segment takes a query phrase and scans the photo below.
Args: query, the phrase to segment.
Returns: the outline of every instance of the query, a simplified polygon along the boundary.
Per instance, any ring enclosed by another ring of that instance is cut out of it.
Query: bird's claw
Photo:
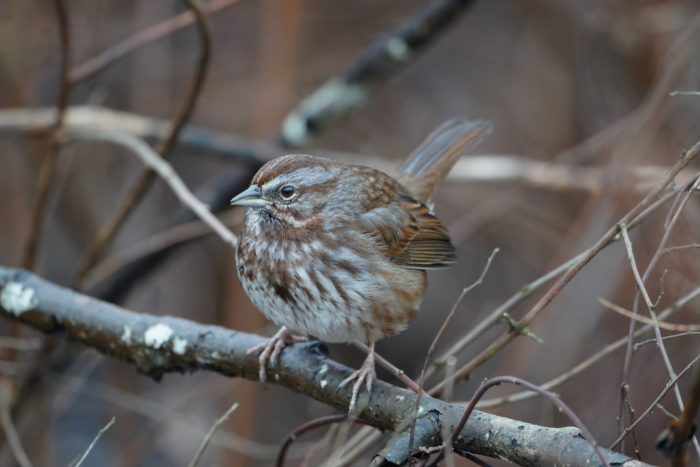
[[[294,343],[309,341],[307,337],[295,335],[285,327],[281,327],[267,342],[252,347],[246,351],[246,355],[251,355],[260,352],[258,360],[259,364],[259,381],[264,384],[267,380],[267,373],[266,368],[269,361],[270,366],[276,366],[279,356],[286,345]]]
[[[353,414],[357,404],[357,400],[363,384],[364,383],[369,395],[371,395],[372,385],[375,375],[375,365],[373,351],[367,357],[360,368],[354,372],[340,383],[339,387],[342,388],[354,380],[355,382],[352,389],[352,394],[348,411],[349,416]]]

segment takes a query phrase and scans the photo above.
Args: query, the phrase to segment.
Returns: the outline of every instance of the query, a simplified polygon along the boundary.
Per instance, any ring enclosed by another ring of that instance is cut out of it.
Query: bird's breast
[[[244,230],[237,251],[237,268],[242,285],[254,305],[272,321],[297,332],[314,336],[329,342],[371,341],[400,332],[417,311],[425,289],[425,272],[398,267],[386,259],[375,242],[365,236],[338,232],[306,237],[302,240],[267,239],[263,236],[249,235]]]

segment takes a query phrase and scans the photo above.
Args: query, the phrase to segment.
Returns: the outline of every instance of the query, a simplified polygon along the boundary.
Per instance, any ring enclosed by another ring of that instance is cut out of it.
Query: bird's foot
[[[371,394],[372,385],[375,375],[374,343],[370,347],[370,351],[359,369],[355,371],[348,377],[340,383],[339,387],[342,388],[354,380],[351,399],[348,411],[349,416],[353,414],[357,404],[357,400],[363,384],[364,383],[370,396]]]
[[[283,325],[267,342],[252,347],[246,351],[247,355],[255,354],[260,352],[259,359],[259,379],[261,383],[265,383],[267,379],[266,367],[269,361],[270,366],[276,366],[278,358],[283,348],[289,344],[309,341],[307,337],[295,335]]]

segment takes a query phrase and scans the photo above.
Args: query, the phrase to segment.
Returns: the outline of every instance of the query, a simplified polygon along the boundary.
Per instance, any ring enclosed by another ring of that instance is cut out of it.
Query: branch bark
[[[370,43],[351,64],[345,72],[328,80],[318,89],[300,102],[285,119],[281,129],[280,139],[286,147],[296,147],[306,145],[331,125],[367,103],[371,95],[377,87],[400,71],[431,44],[473,4],[475,0],[427,0],[401,23]]]
[[[55,285],[23,270],[0,267],[0,315],[23,323],[45,333],[58,334],[109,355],[134,364],[140,371],[156,379],[169,372],[213,371],[229,377],[243,377],[254,381],[258,378],[257,356],[245,354],[247,349],[263,341],[262,337],[216,326],[202,325],[180,318],[132,312]],[[600,463],[593,448],[574,427],[548,428],[481,412],[474,411],[468,423],[455,439],[454,448],[458,451],[496,457],[522,465],[596,465]],[[271,383],[283,386],[346,412],[351,396],[350,388],[338,389],[339,384],[352,370],[329,359],[323,343],[313,342],[308,344],[290,346],[283,351],[279,366],[269,371]],[[388,463],[401,464],[408,460],[408,429],[416,395],[412,392],[377,380],[370,398],[359,418],[377,428],[398,433],[391,444],[380,454]],[[422,446],[439,445],[444,426],[451,432],[464,410],[463,406],[424,396],[416,427],[416,451]],[[604,455],[611,465],[646,465],[613,451],[604,450]]]
[[[651,165],[615,166],[581,166],[565,163],[547,162],[517,154],[472,154],[459,160],[448,176],[448,181],[462,183],[521,184],[528,187],[558,191],[576,191],[617,195],[627,195],[631,192],[646,192],[665,175],[667,167]],[[283,154],[285,149],[269,141],[253,139],[210,129],[188,125],[183,128],[179,138],[181,144],[203,151],[210,156],[228,160],[248,162],[257,166]],[[66,112],[65,128],[69,131],[101,129],[151,140],[162,140],[168,137],[170,125],[166,120],[95,106],[69,106]],[[22,134],[39,135],[48,133],[55,118],[55,111],[51,108],[18,108],[0,110],[0,135]],[[323,148],[308,150],[311,154],[323,155],[343,162],[370,166],[389,172],[395,167],[395,160],[387,155],[346,153]]]

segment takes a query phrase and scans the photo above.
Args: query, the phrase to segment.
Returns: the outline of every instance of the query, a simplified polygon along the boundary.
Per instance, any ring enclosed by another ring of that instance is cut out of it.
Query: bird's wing
[[[379,206],[369,210],[360,217],[360,227],[383,243],[386,248],[386,253],[394,263],[408,268],[427,269],[446,267],[454,263],[457,259],[455,249],[450,240],[446,228],[427,206],[406,195],[402,195],[391,203]]]

